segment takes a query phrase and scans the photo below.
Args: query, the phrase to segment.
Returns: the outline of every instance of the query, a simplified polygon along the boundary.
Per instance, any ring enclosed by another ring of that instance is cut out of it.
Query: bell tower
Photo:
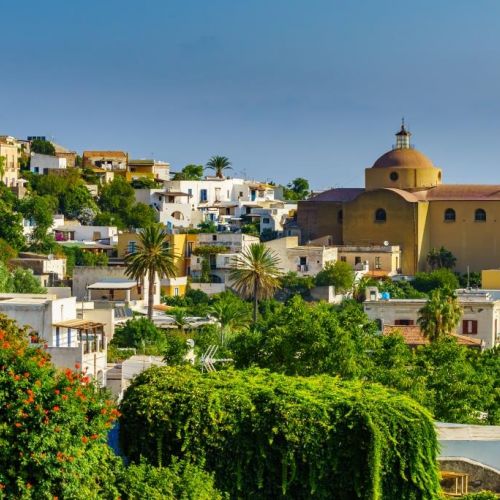
[[[404,116],[402,119],[402,123],[400,131],[395,134],[396,138],[396,144],[393,149],[410,149],[410,141],[411,133],[405,129]]]

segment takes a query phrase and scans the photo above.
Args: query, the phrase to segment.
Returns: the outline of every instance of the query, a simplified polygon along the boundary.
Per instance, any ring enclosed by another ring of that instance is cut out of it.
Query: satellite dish
[[[194,348],[195,342],[193,339],[188,339],[187,338],[186,343],[190,348]]]
[[[52,254],[48,254],[47,258],[48,260],[52,260],[54,259],[54,255]]]
[[[385,240],[383,243],[384,246],[389,246],[389,241]]]

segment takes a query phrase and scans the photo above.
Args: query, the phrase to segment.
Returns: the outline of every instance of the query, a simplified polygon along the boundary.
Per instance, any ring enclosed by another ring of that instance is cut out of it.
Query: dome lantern
[[[405,127],[404,119],[403,117],[400,131],[395,134],[396,138],[396,144],[394,148],[395,149],[410,149],[410,142],[411,132],[407,131]]]

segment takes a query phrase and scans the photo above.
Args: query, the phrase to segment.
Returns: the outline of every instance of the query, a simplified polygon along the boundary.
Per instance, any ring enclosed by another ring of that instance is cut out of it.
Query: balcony
[[[306,264],[299,264],[301,265],[297,265],[297,272],[308,272],[309,270],[309,266]]]

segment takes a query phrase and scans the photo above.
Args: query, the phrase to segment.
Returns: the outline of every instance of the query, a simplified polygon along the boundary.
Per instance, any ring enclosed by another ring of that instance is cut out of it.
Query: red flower
[[[92,433],[91,438],[95,440],[98,439],[99,436],[97,434],[93,434]]]
[[[10,343],[6,341],[4,341],[2,345],[2,346],[4,349],[8,349],[10,347]]]
[[[62,396],[61,396],[63,400],[67,400],[68,398],[68,396],[63,394]]]
[[[22,423],[18,422],[17,421],[14,425],[18,428],[22,426]]]
[[[60,394],[60,390],[57,389],[54,391],[56,395],[59,395]]]
[[[75,366],[76,369],[80,369],[81,366],[80,363],[76,363]]]
[[[56,405],[56,406],[53,407],[53,411],[56,412],[58,412],[60,409],[60,407]]]
[[[88,438],[85,436],[84,435],[81,439],[83,443],[87,443],[88,442]]]
[[[24,375],[25,378],[29,378],[30,374],[29,372],[25,372]]]

